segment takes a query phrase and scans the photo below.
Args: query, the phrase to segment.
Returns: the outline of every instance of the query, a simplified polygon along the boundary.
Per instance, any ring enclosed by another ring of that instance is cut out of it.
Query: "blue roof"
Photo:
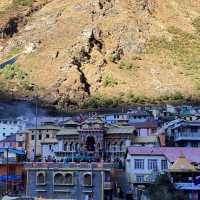
[[[7,175],[3,175],[1,176],[0,177],[0,181],[4,181],[8,180],[9,181],[13,181],[22,180],[22,176],[18,175],[11,175],[5,176]]]
[[[25,152],[22,150],[21,150],[14,148],[4,148],[0,148],[0,153],[5,153],[3,152],[7,151],[7,150],[8,149],[8,153],[9,152],[13,153],[17,155],[25,155]]]

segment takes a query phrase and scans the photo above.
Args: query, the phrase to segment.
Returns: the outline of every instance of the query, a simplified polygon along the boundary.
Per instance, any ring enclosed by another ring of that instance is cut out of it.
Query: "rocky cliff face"
[[[31,97],[37,92],[43,100],[55,105],[70,106],[81,106],[84,102],[101,101],[118,101],[123,102],[152,101],[166,99],[178,99],[184,97],[198,97],[199,83],[198,71],[200,66],[199,55],[199,47],[200,41],[198,29],[200,25],[199,15],[200,11],[200,4],[198,0],[171,0],[167,1],[163,0],[61,0],[42,1],[38,0],[27,5],[21,4],[15,13],[4,12],[0,13],[4,18],[1,23],[0,31],[2,35],[1,44],[1,54],[2,59],[19,52],[24,52],[17,61],[17,70],[11,78],[6,78],[6,74],[13,70],[3,70],[1,76],[2,90],[11,91],[16,95]],[[25,77],[20,77],[19,73],[25,73]],[[25,0],[14,0],[18,2]]]

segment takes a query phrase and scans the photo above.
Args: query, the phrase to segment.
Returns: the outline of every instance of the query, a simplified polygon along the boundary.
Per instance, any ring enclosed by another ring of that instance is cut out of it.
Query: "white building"
[[[163,173],[171,166],[178,157],[182,154],[190,161],[190,163],[194,164],[197,166],[200,162],[200,150],[199,148],[171,147],[138,147],[130,146],[132,147],[128,147],[128,151],[126,159],[126,172],[128,180],[128,181],[133,187],[137,185],[145,185],[150,183],[153,182],[158,174]]]
[[[25,129],[26,127],[26,122],[22,120],[20,120],[16,118],[11,118],[9,119],[0,119],[0,140],[2,140],[6,138],[8,136],[13,135]]]
[[[108,114],[105,114],[100,118],[107,123],[111,124],[124,122],[128,122],[128,117],[127,113],[112,113]]]

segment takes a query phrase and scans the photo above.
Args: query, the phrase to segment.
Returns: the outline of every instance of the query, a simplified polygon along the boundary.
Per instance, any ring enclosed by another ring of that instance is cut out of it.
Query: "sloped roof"
[[[57,132],[56,135],[60,135],[58,136],[65,135],[79,135],[78,129],[74,128],[61,128],[63,129],[59,129],[61,130]]]
[[[120,126],[116,127],[109,127],[106,132],[108,134],[124,134],[122,133],[132,134],[134,132],[135,128],[134,126]]]
[[[151,135],[153,136],[137,136],[135,139],[135,143],[153,143],[158,142],[158,139],[156,135]]]
[[[0,141],[1,142],[16,142],[16,135],[15,134],[13,135],[7,136],[6,138]]]
[[[79,123],[71,119],[69,120],[64,122],[65,125],[79,125]]]
[[[163,155],[171,162],[175,162],[178,157],[178,155],[179,157],[182,153],[190,163],[200,163],[200,148],[186,147],[137,147],[132,146],[128,147],[128,153],[131,155]]]
[[[156,121],[147,121],[143,122],[139,122],[131,123],[129,124],[136,127],[134,128],[157,128],[157,126],[158,126]]]
[[[37,130],[60,130],[60,127],[52,125],[44,125],[43,126],[39,126],[38,125]],[[36,130],[36,128],[34,127],[30,128],[27,130]]]
[[[93,124],[104,124],[104,122],[98,117],[92,117],[94,118],[89,118],[82,122],[82,124],[92,123]]]
[[[14,148],[9,148],[4,147],[0,148],[0,153],[3,153],[8,150],[8,152],[9,152],[19,155],[23,155],[26,153],[22,150],[21,150]]]
[[[193,166],[195,165],[190,164],[190,163],[185,157],[182,153],[176,160],[173,164],[174,165],[170,166],[169,171],[174,172],[185,172],[192,171],[196,171],[195,167]]]

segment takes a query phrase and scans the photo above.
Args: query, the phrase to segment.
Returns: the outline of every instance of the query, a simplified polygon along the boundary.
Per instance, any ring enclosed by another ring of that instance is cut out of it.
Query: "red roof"
[[[200,148],[184,147],[134,147],[130,146],[132,147],[128,147],[128,153],[132,155],[164,155],[170,162],[174,162],[182,153],[190,163],[200,163]]]

